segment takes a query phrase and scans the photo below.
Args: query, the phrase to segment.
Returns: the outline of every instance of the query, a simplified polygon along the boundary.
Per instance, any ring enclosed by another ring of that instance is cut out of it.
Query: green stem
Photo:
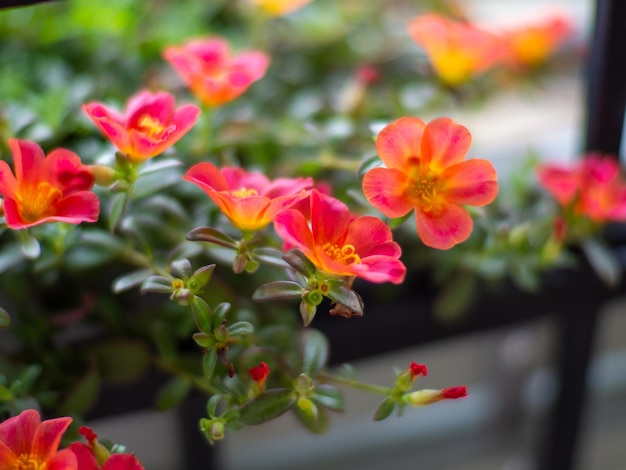
[[[321,380],[327,382],[351,387],[352,388],[362,390],[380,395],[387,396],[391,393],[392,388],[361,382],[357,380],[349,379],[334,375],[324,373],[320,373],[316,376]]]

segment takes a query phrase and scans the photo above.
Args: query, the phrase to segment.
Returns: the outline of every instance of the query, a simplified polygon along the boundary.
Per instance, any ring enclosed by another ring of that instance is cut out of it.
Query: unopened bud
[[[423,406],[431,404],[444,399],[458,399],[467,396],[467,388],[464,386],[457,386],[439,390],[425,389],[416,391],[403,395],[403,401],[408,404],[414,406]]]
[[[110,186],[114,182],[116,178],[116,174],[115,170],[109,167],[102,165],[88,165],[93,175],[96,184],[102,186]]]

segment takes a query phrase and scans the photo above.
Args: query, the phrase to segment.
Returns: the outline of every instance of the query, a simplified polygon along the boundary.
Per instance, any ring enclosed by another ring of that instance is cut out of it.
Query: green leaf
[[[394,400],[390,397],[386,397],[376,411],[373,418],[374,420],[379,421],[386,419],[394,410],[396,404]]]
[[[113,281],[112,285],[112,289],[113,293],[118,294],[124,291],[128,290],[141,284],[150,276],[152,275],[152,270],[142,269],[128,273],[117,278]]]
[[[210,227],[200,227],[192,230],[187,234],[187,240],[194,241],[199,241],[211,243],[228,248],[235,249],[237,248],[237,242],[229,236],[221,231]]]
[[[146,344],[137,340],[119,338],[108,340],[92,346],[88,350],[95,358],[99,367],[100,373],[103,378],[116,381],[123,381],[135,379],[145,373],[149,367],[151,362],[151,356]]]
[[[257,288],[253,294],[252,299],[258,302],[281,300],[300,299],[305,288],[296,282],[292,281],[274,281],[262,285]]]
[[[190,278],[192,275],[192,267],[191,262],[187,259],[180,259],[172,262],[171,265],[171,270],[174,275],[179,278],[186,279]]]
[[[149,276],[143,283],[141,289],[141,293],[143,294],[147,292],[164,293],[172,293],[172,281],[164,276]]]
[[[218,359],[217,353],[216,353],[215,349],[211,349],[204,354],[202,362],[202,366],[204,375],[208,378],[212,378]]]
[[[192,387],[191,381],[178,376],[171,379],[159,392],[156,398],[156,408],[160,411],[166,411],[174,408],[180,404],[185,399]]]
[[[199,330],[208,334],[212,334],[212,312],[208,304],[201,298],[197,296],[194,296],[191,305],[192,312]]]
[[[111,208],[109,214],[109,231],[114,232],[118,225],[120,220],[124,213],[126,208],[129,196],[129,192],[121,192],[113,195]]]
[[[193,274],[188,283],[189,288],[196,294],[200,292],[210,281],[214,270],[216,266],[215,264],[211,264],[202,267],[196,270]]]
[[[71,415],[69,414],[84,415],[94,405],[97,399],[100,388],[101,381],[97,369],[94,365],[76,382],[65,396],[64,400],[60,405],[57,411],[59,415]]]
[[[208,400],[207,405],[207,416],[213,419],[217,416],[217,406],[220,400],[221,400],[221,396],[219,395],[214,395]]]
[[[213,313],[213,317],[211,325],[212,328],[216,328],[222,324],[231,306],[228,302],[225,302],[218,304]]]
[[[240,408],[240,422],[243,424],[259,424],[276,418],[283,414],[294,405],[296,400],[292,389],[273,389],[259,395]]]
[[[594,270],[601,280],[609,286],[614,287],[620,283],[622,278],[622,269],[619,261],[615,253],[611,249],[598,239],[592,238],[582,241],[582,247],[586,257]]]
[[[303,409],[298,406],[294,406],[293,409],[296,416],[305,427],[316,434],[324,434],[328,429],[329,421],[325,409],[318,407],[314,402],[310,402],[311,408],[307,407]]]
[[[344,412],[345,406],[343,392],[338,388],[332,385],[326,384],[316,385],[313,392],[313,400],[326,408],[339,412]]]
[[[347,308],[353,312],[353,315],[357,315],[359,316],[363,315],[363,304],[359,295],[354,291],[342,285],[339,285],[331,288],[327,295],[331,300]]]
[[[228,327],[229,332],[231,336],[239,336],[252,335],[254,332],[254,326],[250,322],[244,321],[240,321],[235,323],[234,323]]]
[[[164,160],[150,160],[144,164],[138,174],[138,175],[143,176],[166,170],[168,170],[179,167],[183,164],[179,160],[173,159],[166,159]]]
[[[11,323],[11,318],[7,311],[2,308],[0,308],[0,330],[3,329],[9,328],[9,327]]]
[[[327,338],[323,333],[318,330],[312,329],[307,329],[302,332],[302,372],[310,376],[314,376],[321,369],[326,365],[329,355],[329,343]]]
[[[260,247],[252,250],[251,253],[254,258],[264,263],[269,265],[278,267],[283,268],[287,267],[288,265],[283,258],[284,252],[278,249],[269,247]]]
[[[314,275],[316,271],[315,265],[300,251],[296,249],[292,249],[285,254],[283,258],[289,265],[299,273],[308,278]]]

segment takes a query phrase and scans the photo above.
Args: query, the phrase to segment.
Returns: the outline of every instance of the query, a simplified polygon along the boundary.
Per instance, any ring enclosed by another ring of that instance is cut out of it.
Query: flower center
[[[440,207],[442,196],[441,186],[436,175],[431,172],[423,173],[421,172],[413,176],[413,184],[407,189],[407,196],[417,205],[419,205],[422,210],[428,212],[435,211]]]
[[[466,81],[474,70],[475,66],[474,58],[467,52],[457,49],[452,49],[442,52],[433,59],[433,63],[443,81],[453,86],[458,85]]]
[[[62,192],[58,189],[46,182],[40,182],[35,185],[24,187],[19,191],[18,202],[18,207],[20,214],[25,221],[32,222],[42,219],[53,212],[52,208],[62,197]]]
[[[152,116],[148,114],[144,114],[138,119],[136,129],[142,133],[146,134],[150,137],[159,137],[168,128],[163,123],[156,119]]]
[[[322,248],[326,255],[341,263],[345,265],[356,263],[361,263],[361,260],[358,254],[357,254],[353,245],[349,244],[344,245],[340,247],[336,244],[326,243]]]
[[[42,462],[36,458],[33,454],[20,454],[17,459],[17,463],[12,470],[44,470],[46,465],[45,462]]]
[[[235,190],[231,192],[232,196],[239,198],[243,198],[255,196],[258,196],[258,191],[255,189],[242,187],[241,189]]]

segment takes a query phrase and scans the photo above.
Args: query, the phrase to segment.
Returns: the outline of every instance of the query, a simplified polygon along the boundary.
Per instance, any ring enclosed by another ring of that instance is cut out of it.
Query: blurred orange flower
[[[83,105],[83,109],[94,122],[103,134],[132,162],[140,163],[165,151],[183,137],[194,125],[200,113],[200,109],[196,106],[190,104],[175,108],[175,98],[170,94],[165,92],[152,93],[144,89],[128,100],[124,116],[101,103],[94,102]]]
[[[250,3],[259,7],[271,16],[281,16],[286,15],[302,7],[311,2],[311,0],[248,0]]]
[[[15,176],[6,161],[0,161],[0,195],[4,198],[3,205],[6,223],[11,229],[21,229],[48,222],[56,221],[77,224],[84,222],[96,222],[99,214],[99,199],[91,190],[95,179],[89,167],[81,163],[79,156],[68,150],[60,148],[53,151],[46,157],[43,151],[36,143],[24,140],[10,139],[8,143],[13,153]]]
[[[463,205],[483,206],[492,202],[498,191],[496,172],[491,162],[481,159],[464,160],[471,144],[471,135],[466,128],[447,118],[436,119],[427,124],[415,117],[403,117],[386,126],[378,135],[376,142],[377,152],[387,168],[375,168],[364,174],[363,191],[368,201],[388,217],[402,217],[414,209],[418,235],[425,245],[440,249],[448,249],[468,238],[473,228],[473,221]]]
[[[178,73],[184,81],[201,101],[210,106],[218,106],[226,103],[236,98],[245,92],[251,84],[264,76],[270,60],[268,55],[259,51],[247,51],[231,57],[229,44],[221,38],[212,37],[204,39],[190,41],[180,47],[167,47],[164,52],[164,57]]]
[[[554,15],[540,22],[521,26],[503,33],[502,36],[507,48],[507,54],[506,59],[512,66],[533,67],[542,63],[573,33],[573,26],[571,22],[567,17],[560,15]]]
[[[486,71],[502,58],[504,51],[500,40],[493,34],[476,26],[469,22],[454,20],[438,14],[429,13],[420,16],[411,21],[408,26],[408,31],[410,35],[426,52],[436,73],[443,82],[451,86],[457,86],[463,84],[473,77]]]

